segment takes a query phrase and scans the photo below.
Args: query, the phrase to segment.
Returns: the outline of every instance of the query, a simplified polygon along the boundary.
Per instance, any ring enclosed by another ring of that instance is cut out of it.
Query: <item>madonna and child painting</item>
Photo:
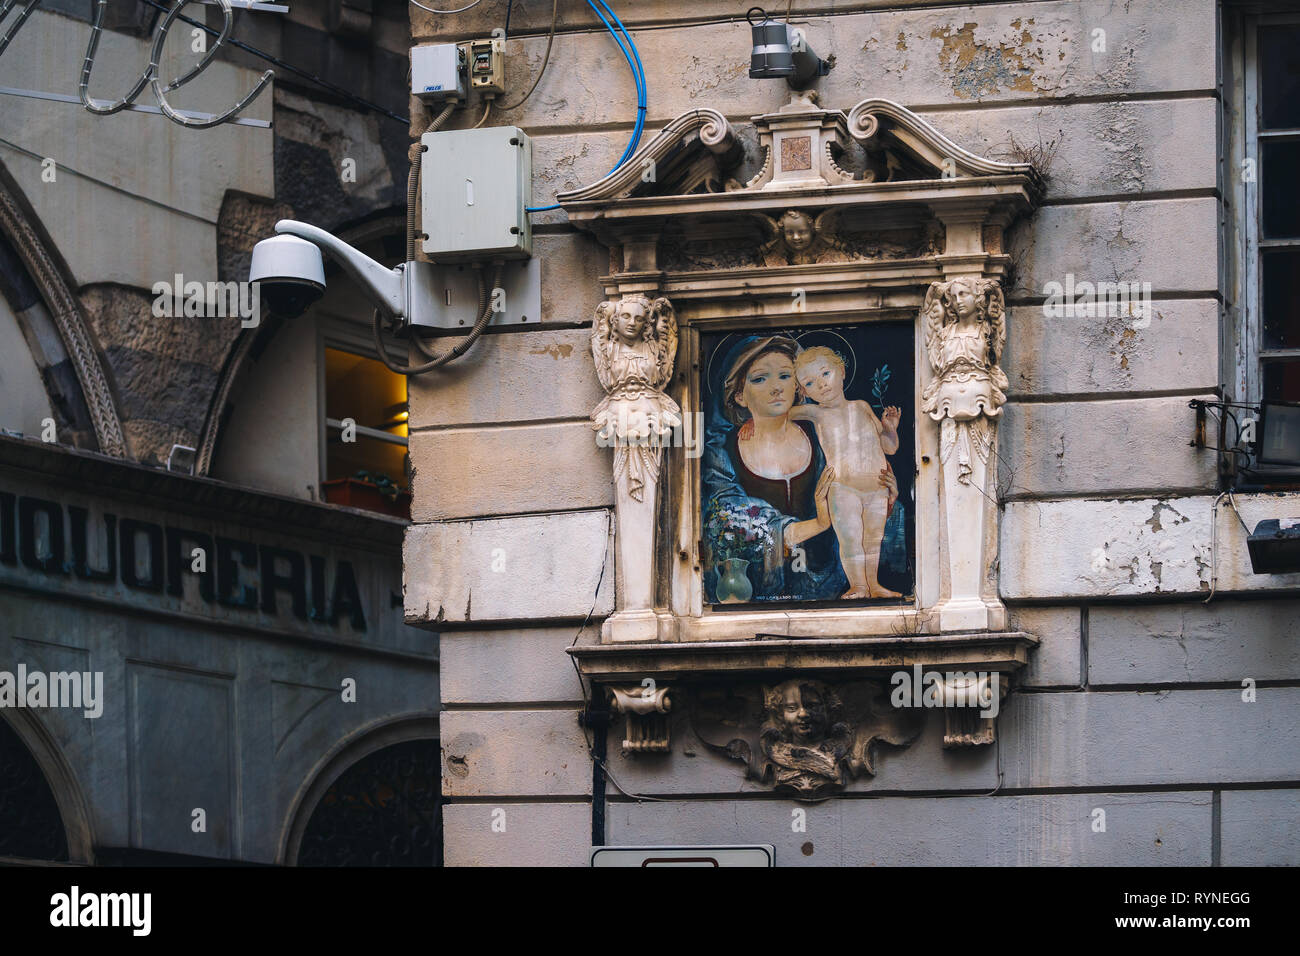
[[[703,579],[706,601],[718,605],[782,602],[901,601],[912,594],[914,541],[911,489],[914,475],[912,322],[878,322],[859,325],[706,335],[702,340],[705,447],[702,465]]]

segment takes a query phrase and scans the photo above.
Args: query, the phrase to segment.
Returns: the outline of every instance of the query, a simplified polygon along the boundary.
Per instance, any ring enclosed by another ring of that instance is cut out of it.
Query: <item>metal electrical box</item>
[[[465,52],[455,44],[426,44],[413,47],[410,52],[412,91],[415,95],[427,100],[444,100],[450,98],[461,100],[465,99]]]
[[[504,53],[505,41],[497,36],[489,39],[473,41],[463,45],[470,81],[471,88],[486,94],[500,94],[505,92],[504,67]]]
[[[421,200],[423,251],[438,262],[450,262],[531,256],[531,228],[526,208],[532,205],[532,150],[530,138],[516,127],[490,127],[423,134],[421,141],[425,148],[421,170]]]

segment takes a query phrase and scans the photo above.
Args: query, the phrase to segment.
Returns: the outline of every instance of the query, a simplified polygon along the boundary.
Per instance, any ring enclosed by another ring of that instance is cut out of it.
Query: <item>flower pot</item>
[[[376,484],[351,478],[328,480],[321,485],[323,499],[329,503],[378,512],[409,520],[411,495],[407,492],[402,492],[394,498],[387,498]]]
[[[751,600],[753,592],[752,585],[747,575],[748,560],[734,558],[723,561],[719,567],[718,581],[715,590],[717,600],[721,603],[743,603]]]

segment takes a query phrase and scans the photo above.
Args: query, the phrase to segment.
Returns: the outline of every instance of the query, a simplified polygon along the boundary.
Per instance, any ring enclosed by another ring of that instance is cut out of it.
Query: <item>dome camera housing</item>
[[[299,316],[322,296],[326,287],[322,256],[319,248],[312,242],[290,235],[277,235],[258,242],[254,248],[250,267],[249,280],[257,283],[269,309],[273,313],[290,317]]]

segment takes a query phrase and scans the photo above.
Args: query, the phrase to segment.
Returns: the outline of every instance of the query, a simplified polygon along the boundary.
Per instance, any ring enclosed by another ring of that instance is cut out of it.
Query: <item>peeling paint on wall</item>
[[[998,42],[977,40],[975,32],[979,24],[967,22],[955,30],[950,26],[932,29],[929,37],[943,41],[938,57],[942,66],[952,78],[954,94],[963,99],[978,98],[1003,90],[1036,93],[1048,92],[1035,84],[1034,74],[1044,63],[1042,47],[1029,28],[1036,21],[1017,18],[1009,24],[1014,32],[1009,40]]]
[[[550,343],[543,346],[536,348],[530,350],[529,354],[540,355],[549,355],[557,360],[570,357],[573,351],[573,344],[563,343]]]

